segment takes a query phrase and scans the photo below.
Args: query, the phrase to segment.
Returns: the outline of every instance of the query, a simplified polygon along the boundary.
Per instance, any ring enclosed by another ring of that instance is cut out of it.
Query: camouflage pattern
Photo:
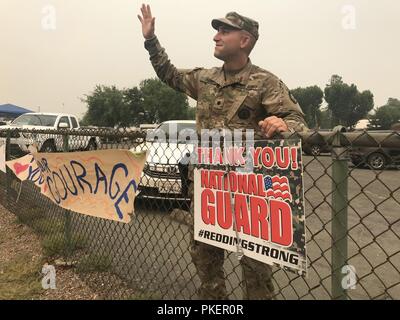
[[[192,260],[196,267],[197,273],[201,281],[201,285],[197,293],[200,300],[227,300],[228,298],[225,282],[225,276],[223,271],[224,255],[224,250],[220,248],[216,247],[200,242],[194,240],[194,221],[192,218],[189,226],[191,243],[189,248]],[[240,261],[243,271],[244,300],[270,300],[274,299],[274,286],[272,282],[272,267],[268,265],[245,256],[244,255]],[[190,199],[193,199],[194,193],[193,183],[190,181],[189,192]],[[194,216],[194,201],[191,201],[191,215]]]
[[[159,78],[168,85],[176,90],[184,93],[197,101],[196,118],[197,130],[206,129],[253,129],[255,133],[255,139],[266,139],[257,122],[273,115],[283,118],[291,131],[306,131],[307,129],[302,110],[283,82],[273,74],[257,66],[253,65],[249,59],[248,64],[239,72],[233,75],[225,75],[224,69],[218,67],[210,69],[199,68],[189,69],[177,69],[170,61],[165,51],[161,46],[156,36],[145,41],[145,47],[149,52],[151,62]],[[190,249],[191,255],[201,281],[201,286],[198,293],[200,299],[227,299],[227,294],[223,270],[224,250],[202,243],[193,240],[193,225],[189,229],[192,233]],[[251,299],[271,299],[274,295],[274,287],[272,281],[272,267],[244,256],[241,261],[246,289],[244,298]],[[190,183],[189,192],[193,200],[193,183]],[[189,169],[189,179],[192,177]]]
[[[156,37],[145,41],[145,47],[149,51],[151,62],[159,78],[173,88],[186,94],[197,101],[196,120],[198,130],[205,129],[255,129],[255,139],[266,139],[258,125],[259,121],[273,115],[283,118],[290,130],[299,132],[307,130],[303,112],[295,99],[290,93],[286,85],[277,77],[271,73],[252,64],[250,60],[246,66],[239,72],[226,78],[223,68],[218,67],[210,69],[199,68],[191,69],[178,69],[171,64],[165,51],[160,44]]]
[[[244,30],[248,32],[255,37],[257,41],[259,37],[259,31],[258,33],[259,26],[258,22],[250,18],[241,15],[235,12],[229,12],[224,18],[214,19],[212,21],[212,27],[217,30],[221,26],[227,26],[235,29]]]
[[[287,250],[297,253],[301,260],[302,270],[296,270],[283,266],[284,270],[296,273],[303,276],[306,276],[306,261],[307,257],[306,253],[305,224],[304,194],[303,183],[303,176],[304,166],[302,161],[301,142],[300,138],[291,137],[291,138],[283,140],[284,139],[277,140],[261,141],[255,142],[255,147],[263,147],[267,146],[275,148],[278,147],[294,147],[298,148],[297,158],[298,170],[292,170],[290,166],[286,169],[281,169],[275,166],[269,169],[261,168],[254,168],[252,172],[267,175],[274,176],[276,175],[288,177],[291,194],[293,199],[291,203],[293,226],[293,243]]]

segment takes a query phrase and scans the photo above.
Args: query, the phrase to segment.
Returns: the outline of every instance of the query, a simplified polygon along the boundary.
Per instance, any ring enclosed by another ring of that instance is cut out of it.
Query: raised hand
[[[152,17],[151,9],[149,5],[142,4],[141,11],[142,12],[142,16],[138,15],[138,17],[142,25],[142,32],[145,39],[149,39],[153,37],[154,36],[155,26],[155,17]]]

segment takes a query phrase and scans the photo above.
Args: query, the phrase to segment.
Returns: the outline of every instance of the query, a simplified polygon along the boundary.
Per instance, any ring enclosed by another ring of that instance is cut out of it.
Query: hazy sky
[[[375,97],[375,107],[383,105],[390,96],[400,98],[400,31],[400,0],[394,0],[232,0],[150,0],[153,13],[156,18],[156,33],[174,65],[181,68],[221,66],[221,62],[213,57],[213,37],[215,33],[210,24],[212,18],[224,16],[228,11],[236,11],[260,22],[260,37],[251,57],[253,63],[276,74],[291,88],[318,85],[323,89],[332,74],[340,74],[346,83],[355,83],[360,90],[370,89]],[[137,86],[141,80],[155,76],[144,47],[140,24],[137,18],[142,1],[124,0],[0,0],[1,42],[0,77],[0,104],[11,103],[40,111],[73,113],[81,117],[87,108],[79,99],[92,91],[96,84],[115,85],[120,88]]]

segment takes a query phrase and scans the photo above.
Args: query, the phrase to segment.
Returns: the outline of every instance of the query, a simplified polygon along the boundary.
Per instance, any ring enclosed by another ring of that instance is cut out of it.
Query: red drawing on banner
[[[27,164],[23,165],[17,162],[16,164],[15,162],[13,166],[16,173],[16,175],[18,175],[22,172],[26,171],[28,169],[29,165],[30,164]]]

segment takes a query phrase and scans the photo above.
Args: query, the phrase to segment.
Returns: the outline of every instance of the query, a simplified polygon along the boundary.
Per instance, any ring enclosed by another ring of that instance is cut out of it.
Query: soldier
[[[155,34],[155,19],[152,15],[150,6],[143,4],[141,8],[142,15],[138,15],[145,40],[145,47],[149,52],[151,62],[159,78],[173,88],[197,100],[196,123],[198,131],[202,129],[254,129],[256,139],[270,138],[276,133],[288,131],[303,131],[307,129],[301,108],[284,83],[273,74],[251,63],[249,56],[259,37],[257,22],[234,12],[228,13],[225,18],[211,20],[211,26],[218,31],[214,38],[215,45],[214,56],[224,62],[223,66],[210,69],[199,68],[189,69],[177,69],[169,60],[165,51],[161,46]],[[227,299],[227,294],[223,271],[224,253],[222,249],[194,241],[192,233],[190,250],[193,261],[197,269],[201,284],[198,294],[200,299]],[[247,257],[241,259],[246,286],[245,299],[272,299],[274,295],[274,287],[272,281],[272,267]],[[193,182],[188,192],[193,196]]]

